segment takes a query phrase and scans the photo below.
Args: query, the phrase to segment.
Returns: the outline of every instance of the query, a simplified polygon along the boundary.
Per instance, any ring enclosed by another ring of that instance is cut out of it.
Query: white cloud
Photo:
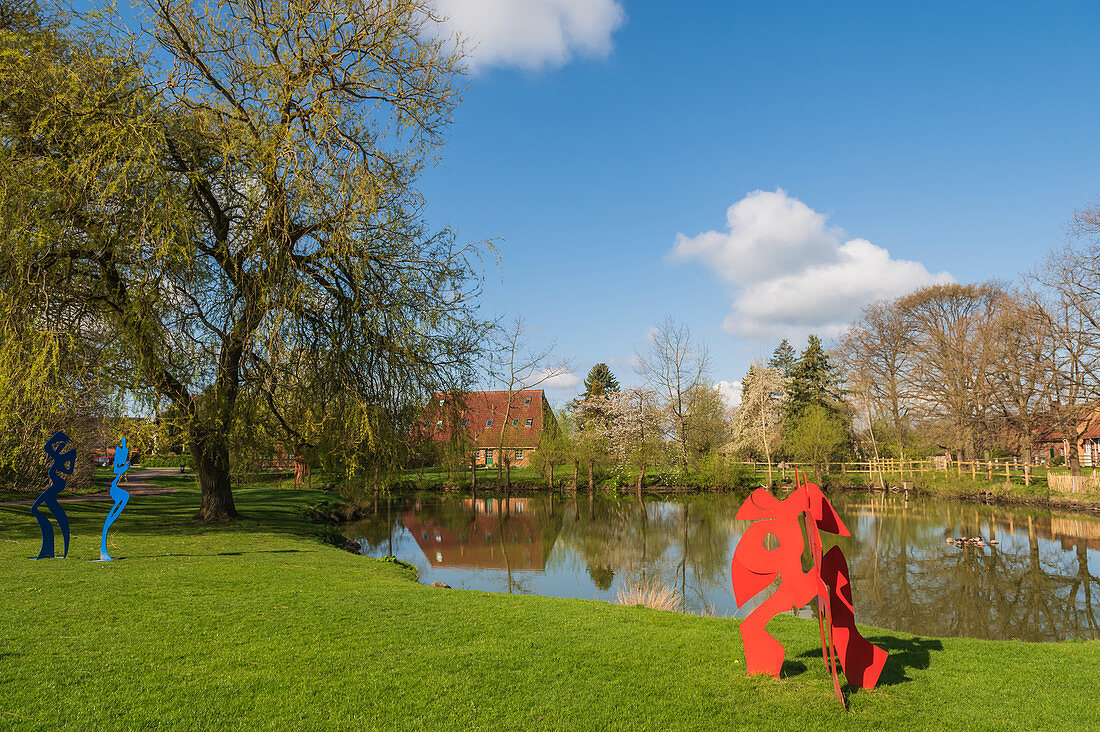
[[[727,232],[708,231],[691,238],[679,233],[669,257],[670,261],[700,261],[738,289],[723,328],[732,335],[766,339],[781,337],[799,338],[812,331],[828,337],[842,332],[866,304],[878,299],[893,298],[927,285],[954,281],[947,271],[932,275],[921,262],[893,259],[887,250],[860,238],[843,241],[844,231],[827,225],[827,218],[780,189],[773,192],[753,191],[727,210]]]
[[[536,382],[545,379],[534,388],[540,388],[548,390],[558,390],[575,389],[582,381],[580,377],[571,371],[567,371],[546,377],[550,370],[543,370],[535,373],[531,381]]]
[[[625,14],[618,0],[435,0],[436,7],[447,19],[448,30],[466,40],[470,67],[474,71],[491,66],[516,66],[527,69],[562,66],[575,55],[605,57],[612,48],[612,33],[625,21]]]
[[[733,408],[741,405],[742,391],[742,385],[740,381],[732,381],[720,380],[715,384],[725,404],[729,408]]]

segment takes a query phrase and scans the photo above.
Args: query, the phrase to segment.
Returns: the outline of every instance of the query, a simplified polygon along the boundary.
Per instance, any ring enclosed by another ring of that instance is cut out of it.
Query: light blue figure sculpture
[[[100,561],[113,561],[107,550],[107,536],[109,528],[123,511],[129,499],[129,493],[118,486],[119,479],[130,468],[129,453],[125,438],[123,438],[120,447],[115,449],[113,471],[115,476],[110,486],[110,495],[114,503],[105,521],[102,533]]]
[[[44,450],[52,461],[48,471],[50,484],[31,505],[31,512],[39,523],[42,536],[42,546],[36,559],[51,558],[55,557],[54,548],[54,531],[46,515],[37,509],[41,505],[45,505],[58,523],[64,539],[64,557],[67,557],[70,535],[67,516],[58,501],[58,496],[65,488],[67,476],[71,476],[74,472],[76,448],[61,453],[62,448],[71,441],[64,432],[58,431],[45,443]]]

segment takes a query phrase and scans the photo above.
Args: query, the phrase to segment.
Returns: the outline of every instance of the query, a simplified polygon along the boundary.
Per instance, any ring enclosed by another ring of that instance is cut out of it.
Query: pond
[[[615,601],[619,591],[646,582],[675,591],[687,612],[743,617],[752,607],[737,608],[730,583],[729,565],[736,543],[749,523],[733,519],[746,494],[701,495],[638,499],[581,493],[574,496],[544,494],[513,498],[447,496],[382,499],[367,519],[346,526],[345,534],[359,542],[367,556],[393,555],[418,567],[421,582],[444,581],[453,588]],[[1100,638],[1100,518],[881,493],[833,493],[828,496],[852,534],[849,539],[823,534],[826,549],[834,542],[842,547],[850,566],[858,623],[921,635],[1038,641]],[[983,536],[987,546],[958,548],[948,538]],[[797,613],[811,618],[812,608]]]

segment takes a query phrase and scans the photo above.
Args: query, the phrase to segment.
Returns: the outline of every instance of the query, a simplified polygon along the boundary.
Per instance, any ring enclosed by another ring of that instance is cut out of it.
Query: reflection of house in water
[[[433,516],[424,511],[410,510],[403,516],[403,522],[432,566],[441,567],[543,571],[560,528],[561,517],[539,515],[535,502],[525,498],[487,499],[463,499],[462,520],[456,520],[456,514]]]

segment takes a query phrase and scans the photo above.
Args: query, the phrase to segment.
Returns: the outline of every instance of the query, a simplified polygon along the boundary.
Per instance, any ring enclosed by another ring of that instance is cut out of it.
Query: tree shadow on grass
[[[133,497],[110,531],[115,536],[132,533],[157,533],[168,536],[246,533],[263,531],[301,537],[315,537],[320,527],[303,517],[302,508],[319,497],[319,492],[260,487],[233,488],[236,506],[243,516],[242,520],[220,523],[203,523],[195,519],[201,502],[199,491],[192,478],[170,478],[175,493]],[[111,503],[103,501],[77,501],[64,504],[74,536],[82,534],[98,535]],[[40,531],[27,506],[0,505],[0,537],[26,539],[33,544]],[[159,483],[168,481],[159,477],[152,480]]]
[[[272,549],[270,550],[234,551],[202,553],[177,553],[149,554],[137,554],[118,557],[114,557],[114,561],[119,561],[127,559],[137,559],[181,557],[243,556],[247,554],[290,553],[312,553],[312,550],[290,549]]]
[[[908,669],[923,670],[930,668],[932,653],[943,651],[942,641],[938,639],[917,637],[906,639],[889,636],[877,636],[866,639],[890,653],[879,679],[879,685],[889,686],[907,682],[913,680],[907,673]]]
[[[905,639],[892,636],[876,636],[866,638],[873,644],[888,651],[889,655],[876,686],[891,686],[912,681],[907,670],[924,670],[930,667],[933,652],[943,651],[943,643],[938,639],[920,637]],[[838,671],[842,684],[842,692],[846,701],[863,689],[845,683],[842,670],[838,667]],[[822,656],[819,648],[800,654],[799,658]]]
[[[799,661],[784,660],[780,673],[780,678],[788,678],[800,675],[807,671],[807,665]]]

